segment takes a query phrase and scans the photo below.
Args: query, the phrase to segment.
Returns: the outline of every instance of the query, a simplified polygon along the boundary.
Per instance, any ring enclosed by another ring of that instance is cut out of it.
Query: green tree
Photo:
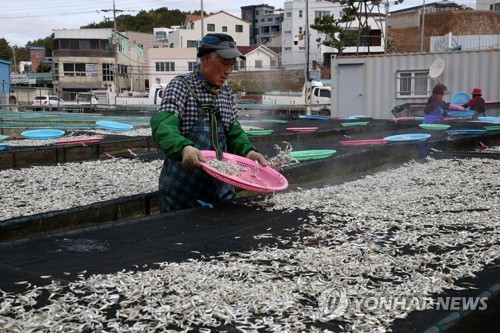
[[[52,65],[48,64],[40,63],[36,70],[37,73],[47,73],[51,72],[52,67],[50,66]]]
[[[333,15],[328,15],[315,18],[315,22],[310,27],[326,34],[327,35],[326,39],[321,43],[324,45],[329,46],[337,49],[338,55],[342,55],[345,48],[349,46],[355,46],[357,40],[355,31],[346,28],[346,25],[354,20],[354,16],[349,14],[350,10],[346,10],[341,17],[336,19]]]
[[[12,48],[5,38],[0,38],[0,59],[8,61],[12,61],[13,57],[13,52]]]
[[[310,27],[326,34],[327,38],[321,44],[336,48],[338,52],[338,55],[342,55],[346,47],[355,46],[359,47],[363,38],[368,38],[370,35],[371,28],[368,24],[368,19],[372,11],[375,4],[373,1],[365,0],[354,1],[350,0],[326,0],[330,2],[339,2],[343,8],[341,17],[336,18],[332,15],[315,18],[315,22]],[[356,30],[352,28],[354,22],[358,22]],[[369,42],[368,45],[367,43],[369,53]]]
[[[51,55],[53,50],[53,40],[54,34],[50,34],[52,35],[45,37],[45,38],[32,41],[29,41],[26,46],[28,47],[29,46],[44,47],[47,55]]]
[[[201,11],[193,12],[183,12],[177,9],[171,10],[165,7],[162,7],[157,9],[148,11],[148,12],[142,10],[134,16],[121,14],[116,17],[117,31],[131,31],[147,33],[152,33],[154,28],[161,27],[168,27],[182,24],[187,14],[199,14]],[[112,16],[99,23],[93,23],[81,27],[82,29],[91,28],[113,28],[114,26]]]

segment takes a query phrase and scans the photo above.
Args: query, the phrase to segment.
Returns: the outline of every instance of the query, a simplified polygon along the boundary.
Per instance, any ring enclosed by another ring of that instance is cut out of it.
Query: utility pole
[[[13,56],[14,68],[14,72],[17,72],[17,67],[16,52],[16,48],[12,47],[10,48],[12,48]]]
[[[424,52],[424,40],[425,32],[424,34],[425,26],[425,0],[423,0],[422,15],[422,20],[421,43],[421,52]]]
[[[200,40],[202,40],[204,36],[204,13],[203,4],[203,0],[201,0],[201,36]],[[181,46],[182,48],[182,45]]]
[[[389,0],[387,0],[384,2],[385,12],[385,19],[384,38],[384,54],[387,54],[388,40],[388,23],[389,5]]]
[[[306,26],[305,26],[306,60],[306,67],[305,88],[306,108],[305,112],[306,116],[311,114],[311,104],[310,106],[312,89],[311,83],[312,79],[310,77],[310,52],[309,19],[309,0],[306,0],[305,19]]]
[[[114,68],[113,75],[115,91],[115,103],[116,101],[116,95],[117,97],[120,90],[119,83],[119,78],[118,76],[119,72],[118,70],[119,66],[118,62],[119,46],[117,32],[117,27],[116,12],[122,12],[122,10],[117,10],[115,4],[115,0],[113,0],[113,9],[106,9],[100,10],[104,12],[108,12],[112,11],[113,13],[113,22],[114,28],[113,34],[114,62]]]

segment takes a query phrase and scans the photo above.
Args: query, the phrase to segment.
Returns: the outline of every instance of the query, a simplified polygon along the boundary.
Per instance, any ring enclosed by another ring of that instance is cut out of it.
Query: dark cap
[[[432,93],[435,94],[442,94],[447,95],[451,93],[447,90],[447,87],[443,84],[438,84],[433,88]]]
[[[208,34],[204,36],[198,49],[197,56],[198,58],[205,54],[214,51],[219,56],[225,59],[231,59],[239,57],[245,60],[246,58],[237,48],[233,38],[226,34],[214,33],[212,34]]]

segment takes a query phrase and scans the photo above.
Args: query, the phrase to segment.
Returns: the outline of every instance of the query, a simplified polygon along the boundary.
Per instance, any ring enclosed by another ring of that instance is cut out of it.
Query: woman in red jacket
[[[470,110],[475,111],[477,115],[481,116],[485,116],[485,101],[482,97],[482,93],[480,88],[474,88],[472,92],[472,98],[466,103],[462,105],[465,108],[470,108]]]

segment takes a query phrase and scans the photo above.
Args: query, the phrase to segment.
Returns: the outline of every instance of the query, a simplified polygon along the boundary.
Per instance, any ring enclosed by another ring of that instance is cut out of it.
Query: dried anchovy
[[[228,162],[222,161],[216,159],[212,159],[207,162],[208,165],[213,168],[225,174],[227,174],[231,176],[236,177],[240,176],[241,172],[245,171],[246,169],[242,167],[239,166],[239,165]]]
[[[277,170],[282,169],[287,166],[294,165],[300,162],[292,156],[291,153],[293,149],[290,143],[283,141],[286,145],[283,151],[280,146],[276,145],[275,144],[274,148],[277,152],[276,156],[268,158],[268,165],[273,168]]]
[[[52,281],[44,286],[31,285],[29,281],[20,281],[15,284],[26,291],[18,293],[0,291],[0,332],[159,332],[218,331],[222,325],[233,331],[252,332],[330,332],[327,325],[336,331],[361,332],[389,332],[395,319],[404,319],[410,312],[426,309],[422,304],[411,302],[443,293],[447,290],[457,291],[475,289],[466,280],[498,260],[500,227],[498,199],[500,195],[499,160],[481,159],[460,160],[429,160],[425,163],[412,161],[403,166],[338,185],[279,193],[260,201],[248,204],[267,210],[280,210],[285,214],[296,211],[299,222],[284,235],[270,228],[252,238],[266,240],[266,244],[244,252],[223,252],[186,261],[157,263],[152,269],[123,270],[109,274],[87,275],[83,269],[71,283],[64,284],[46,275],[41,277]],[[329,310],[341,308],[335,320],[331,320]],[[381,306],[376,308],[364,300],[379,299]],[[349,299],[347,305],[335,301],[335,297]],[[398,301],[397,306],[381,302],[385,299]],[[243,234],[235,234],[235,238],[247,237]],[[480,169],[481,173],[471,172]]]

